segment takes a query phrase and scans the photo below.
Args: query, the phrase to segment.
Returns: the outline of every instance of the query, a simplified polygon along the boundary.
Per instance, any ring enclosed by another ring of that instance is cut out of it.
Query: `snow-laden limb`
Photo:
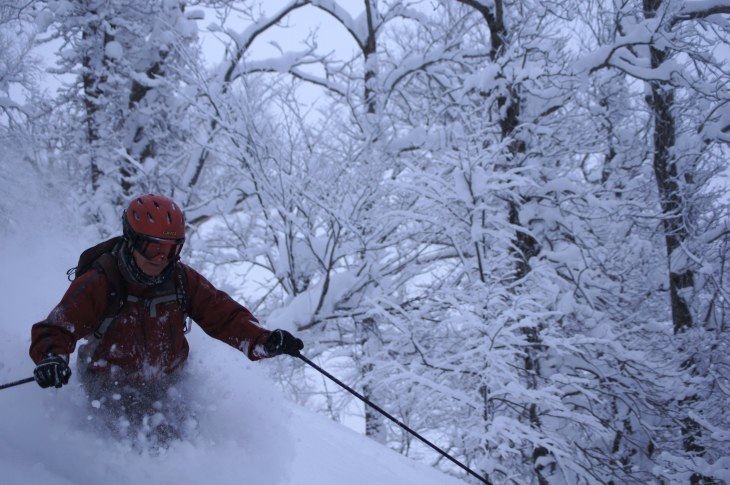
[[[164,80],[157,77],[152,77],[144,72],[135,72],[130,73],[130,78],[141,86],[145,88],[153,88],[157,87],[164,86],[165,82]]]
[[[657,462],[665,466],[669,471],[665,471],[665,476],[676,482],[683,482],[690,481],[692,477],[699,471],[704,477],[708,477],[721,483],[726,483],[730,482],[730,456],[726,456],[722,457],[713,463],[706,460],[701,457],[691,456],[679,456],[668,453],[661,453],[657,458]]]
[[[725,143],[730,143],[730,101],[726,100],[722,100],[714,110],[708,114],[708,118],[699,126],[699,135],[705,140],[716,140]]]
[[[248,49],[257,37],[270,28],[278,23],[291,12],[308,4],[310,0],[291,0],[275,13],[269,16],[263,16],[252,23],[243,30],[239,32],[229,28],[223,30],[234,43],[235,47],[229,59],[225,60],[216,71],[222,83],[228,83],[234,78],[234,74]]]
[[[232,29],[226,29],[225,31],[228,35],[236,44],[237,50],[242,51],[246,51],[251,45],[256,38],[268,29],[277,24],[287,15],[291,12],[308,4],[308,0],[291,0],[273,14],[268,16],[263,16],[250,24],[243,30],[239,32]]]
[[[626,73],[637,79],[648,81],[671,81],[673,73],[679,71],[679,66],[674,61],[667,61],[655,68],[649,66],[649,59],[646,57],[634,55],[629,49],[622,49],[609,58],[604,65],[609,65]],[[599,67],[593,68],[598,69]]]
[[[576,74],[585,73],[591,74],[603,68],[611,66],[618,62],[619,69],[627,67],[631,75],[631,69],[638,68],[637,74],[645,72],[649,67],[646,60],[641,60],[630,52],[626,55],[625,51],[630,47],[651,45],[661,24],[659,19],[652,19],[634,24],[632,29],[628,31],[609,44],[601,46],[593,52],[583,56],[574,64],[573,69]]]
[[[426,127],[420,126],[415,126],[407,132],[390,140],[387,146],[387,151],[396,154],[404,151],[420,149],[430,139],[429,135],[429,131]]]
[[[367,41],[368,35],[367,20],[363,13],[354,19],[345,9],[338,4],[336,0],[309,0],[309,4],[326,12],[337,20],[347,30],[358,45],[363,50]]]
[[[22,105],[17,102],[6,96],[0,96],[0,110],[16,109],[17,110],[24,111]]]
[[[289,74],[295,78],[324,88],[329,92],[344,97],[348,95],[347,88],[343,83],[337,81],[331,72],[330,63],[325,56],[316,53],[317,44],[313,43],[305,49],[300,51],[283,52],[280,48],[281,56],[240,62],[237,71],[232,74],[232,80],[241,76],[258,72]],[[325,72],[325,77],[314,74],[301,67],[316,65],[323,68]]]
[[[396,66],[384,73],[380,82],[380,91],[385,94],[385,104],[400,82],[401,82],[409,75],[417,71],[426,70],[432,65],[444,62],[458,62],[462,60],[462,54],[457,48],[458,44],[435,46],[424,53],[411,53],[399,61]]]
[[[350,94],[350,91],[345,84],[337,81],[330,76],[322,77],[295,67],[294,67],[288,72],[296,78],[314,85],[320,86],[330,92],[345,98]]]
[[[419,9],[411,7],[408,1],[395,2],[383,15],[380,21],[381,25],[387,23],[394,19],[402,19],[414,21],[423,25],[427,25],[430,21],[429,16]],[[419,2],[411,2],[415,4]]]
[[[635,22],[631,22],[632,27],[616,38],[612,43],[603,45],[592,53],[585,55],[574,64],[575,73],[593,73],[602,68],[609,67],[615,67],[638,79],[649,81],[670,81],[672,72],[677,71],[678,65],[667,66],[667,61],[654,68],[648,65],[649,59],[645,49],[629,49],[644,46],[661,46],[667,43],[664,39],[673,36],[671,29],[681,22],[705,18],[715,15],[730,14],[730,3],[726,0],[703,0],[699,1],[686,1],[677,12],[662,12],[658,15]],[[644,55],[636,55],[641,51]]]
[[[324,320],[331,318],[342,298],[349,294],[358,283],[357,275],[354,271],[334,273],[329,279],[328,287],[324,288],[324,280],[310,287],[305,291],[295,296],[289,301],[271,313],[268,318],[282,328],[296,332],[319,324]]]
[[[300,66],[319,62],[320,58],[314,54],[316,46],[299,51],[292,51],[283,53],[279,56],[262,59],[242,61],[234,72],[231,79],[235,79],[243,75],[258,72],[276,72],[284,74],[295,68]]]
[[[324,65],[327,72],[327,61],[319,55],[314,54],[314,49],[310,48],[302,51],[285,53],[278,57],[242,62],[239,67],[236,73],[234,73],[232,79],[234,79],[242,75],[251,74],[259,72],[289,74],[293,77],[314,85],[324,88],[329,92],[346,98],[348,92],[347,87],[342,83],[337,81],[330,76],[323,77],[307,71],[301,67],[314,64],[319,65]]]
[[[713,15],[730,14],[730,1],[726,0],[689,0],[684,2],[679,12],[675,14],[670,23],[673,26],[680,22],[691,20],[707,18]]]

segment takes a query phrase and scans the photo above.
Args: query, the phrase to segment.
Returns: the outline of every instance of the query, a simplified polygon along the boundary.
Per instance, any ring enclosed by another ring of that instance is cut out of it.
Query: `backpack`
[[[67,270],[67,278],[72,281],[93,268],[97,269],[106,276],[108,284],[107,306],[100,324],[92,334],[100,340],[109,328],[114,319],[122,309],[127,300],[134,299],[127,296],[126,282],[118,267],[116,251],[123,243],[123,236],[118,236],[102,242],[83,251],[80,256],[76,267]],[[175,262],[176,267],[174,273],[175,300],[179,305],[187,316],[187,278],[185,272],[179,263]],[[185,333],[189,331],[187,323]]]

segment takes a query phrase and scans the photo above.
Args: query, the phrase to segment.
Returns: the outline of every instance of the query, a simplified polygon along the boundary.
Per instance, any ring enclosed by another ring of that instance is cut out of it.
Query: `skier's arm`
[[[200,274],[186,266],[188,285],[188,310],[191,317],[207,334],[245,353],[250,360],[257,360],[269,356],[264,348],[264,344],[271,332],[259,326],[258,321],[251,312],[231,298],[228,294],[216,288]]]
[[[61,301],[50,313],[46,319],[33,325],[31,332],[31,344],[29,353],[34,362],[38,365],[47,355],[52,354],[67,357],[72,353],[78,340],[92,333],[101,320],[107,304],[107,282],[103,274],[94,269],[81,275],[72,282]]]

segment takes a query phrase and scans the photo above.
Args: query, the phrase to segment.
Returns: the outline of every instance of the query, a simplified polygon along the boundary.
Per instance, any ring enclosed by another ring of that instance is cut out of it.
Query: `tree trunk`
[[[371,318],[367,318],[362,321],[362,327],[364,332],[363,355],[365,363],[362,367],[362,375],[365,383],[363,386],[363,396],[372,402],[378,404],[379,400],[374,394],[372,383],[372,376],[373,366],[372,361],[376,354],[379,343],[378,337],[376,334],[376,322]],[[384,417],[377,411],[366,405],[365,408],[365,434],[378,442],[385,445],[387,441],[387,431]]]
[[[679,248],[688,238],[688,233],[683,221],[683,210],[687,203],[680,189],[677,166],[671,154],[676,142],[675,121],[672,109],[674,102],[674,89],[668,82],[658,81],[649,81],[650,92],[646,100],[651,112],[654,124],[653,145],[653,166],[659,193],[665,233],[666,250],[669,261],[673,252]],[[686,270],[681,273],[675,273],[669,267],[669,284],[674,332],[679,333],[693,326],[694,322],[687,303],[681,294],[681,290],[693,287],[694,277],[692,270]],[[658,68],[669,56],[668,50],[650,46],[651,68]],[[662,0],[644,0],[644,14],[646,18],[654,18],[661,5]]]
[[[645,98],[651,113],[654,125],[653,142],[653,166],[659,193],[664,229],[668,269],[671,309],[674,333],[679,334],[694,326],[694,321],[687,302],[681,293],[685,289],[692,288],[694,283],[694,275],[691,269],[686,269],[679,273],[672,270],[671,265],[672,254],[687,242],[689,234],[683,220],[683,209],[687,207],[687,202],[681,190],[677,165],[672,153],[676,143],[675,120],[672,110],[674,103],[674,89],[669,82],[656,80],[648,82],[651,91]],[[689,455],[702,456],[705,450],[698,442],[701,437],[701,429],[698,423],[690,417],[683,417],[681,429],[683,448]],[[670,57],[668,49],[659,49],[651,44],[650,49],[651,68],[657,68]],[[654,18],[662,4],[662,0],[643,0],[645,18]],[[689,409],[699,396],[692,395],[679,402],[682,408]],[[694,365],[691,358],[685,362],[685,367],[691,376],[695,374]],[[690,479],[691,483],[699,483],[705,481],[705,477],[695,473]]]
[[[520,121],[521,102],[517,86],[509,86],[505,95],[498,97],[497,101],[499,112],[503,114],[499,120],[502,139],[512,138],[509,148],[511,159],[515,160],[526,153],[526,146],[524,142],[513,138]],[[489,57],[495,62],[504,50],[508,34],[504,21],[503,0],[495,0],[493,7],[474,0],[457,0],[478,11],[488,26],[490,34],[490,46]],[[517,229],[514,236],[512,253],[515,269],[513,277],[515,281],[522,279],[531,271],[529,260],[540,252],[540,245],[528,232]],[[539,363],[539,353],[543,348],[540,339],[538,326],[522,330],[527,342],[526,356],[524,360],[524,367],[528,387],[534,389],[538,387]],[[547,480],[543,475],[544,465],[540,459],[551,454],[544,446],[536,446],[531,453],[532,466],[540,484],[547,484]],[[508,220],[512,227],[523,227],[519,217],[520,207],[524,200],[510,200],[508,204]],[[539,411],[536,402],[528,405],[528,414],[526,418],[534,428],[540,429]],[[489,392],[485,387],[484,392]],[[485,409],[485,415],[489,411]]]
[[[364,60],[364,99],[367,115],[373,115],[377,112],[376,94],[373,86],[376,76],[375,56],[377,49],[376,36],[376,32],[373,21],[374,7],[371,3],[371,0],[365,0],[365,6],[367,19],[368,35],[365,44],[362,49]]]
[[[82,59],[82,70],[83,102],[85,110],[84,120],[86,139],[89,155],[89,165],[92,189],[95,193],[98,189],[103,172],[100,168],[96,148],[99,142],[100,137],[97,117],[99,100],[102,94],[100,85],[103,81],[92,62],[94,52],[97,48],[97,44],[101,41],[98,22],[85,25],[82,34],[82,39],[85,49],[85,53]],[[98,47],[103,53],[104,45]]]

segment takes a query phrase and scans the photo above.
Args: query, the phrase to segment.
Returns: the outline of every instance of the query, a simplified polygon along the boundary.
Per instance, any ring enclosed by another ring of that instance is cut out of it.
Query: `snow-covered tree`
[[[626,220],[657,199],[651,197],[651,173],[631,162],[647,154],[640,138],[647,117],[615,114],[637,106],[636,99],[614,99],[611,90],[622,89],[622,78],[598,80],[592,88],[575,70],[565,34],[570,8],[524,2],[509,6],[464,2],[469,10],[446,6],[421,46],[447,43],[469,53],[410,73],[397,116],[404,122],[428,120],[429,142],[409,145],[419,153],[400,180],[421,197],[410,217],[423,224],[422,242],[442,251],[442,264],[433,268],[434,280],[415,309],[395,306],[380,315],[408,333],[410,344],[398,341],[403,367],[416,366],[424,385],[457,401],[436,409],[453,447],[467,460],[500,482],[515,477],[542,482],[593,481],[607,475],[619,480],[643,480],[651,476],[652,434],[644,417],[661,412],[652,402],[656,379],[671,372],[670,367],[657,368],[661,361],[642,351],[663,332],[647,318],[657,312],[631,312],[622,305],[657,304],[657,297],[642,298],[647,268],[657,263],[650,229],[627,226]],[[413,373],[391,369],[389,382],[412,379]],[[438,132],[444,141],[438,147],[432,137]]]
[[[231,39],[230,55],[205,95],[215,109],[209,125],[218,142],[211,136],[201,151],[197,167],[205,167],[211,157],[235,159],[239,172],[230,176],[240,181],[235,202],[244,214],[238,214],[227,204],[226,213],[250,225],[239,234],[241,260],[265,268],[275,285],[266,308],[282,306],[268,317],[309,332],[314,341],[327,342],[337,355],[347,355],[358,367],[357,375],[365,395],[381,401],[371,394],[373,368],[377,363],[379,325],[369,314],[369,308],[384,295],[389,297],[413,275],[408,266],[419,253],[393,219],[385,217],[404,203],[387,179],[396,162],[389,149],[388,128],[381,106],[388,92],[382,89],[384,75],[379,69],[377,36],[391,19],[413,16],[400,2],[394,2],[382,13],[376,2],[365,1],[361,16],[353,17],[336,2],[289,2],[272,15],[251,15],[251,25],[241,32],[233,32],[221,26],[216,29]],[[247,49],[259,34],[292,11],[308,4],[342,24],[358,48],[357,58],[341,64],[316,55],[311,45],[299,53],[282,53],[282,57],[253,61],[247,58]],[[287,74],[296,79],[320,86],[332,95],[331,111],[318,128],[307,126],[294,97],[285,92],[271,97],[250,86],[258,84],[262,72]],[[256,120],[250,105],[266,107],[254,101],[242,110],[239,95],[249,97],[252,93],[281,106],[283,122],[269,126],[265,120]],[[365,410],[366,434],[384,440],[383,418],[370,409]],[[319,77],[301,66],[319,61],[325,74]],[[250,255],[248,244],[269,248],[262,254]],[[200,185],[197,168],[190,184]],[[250,213],[264,215],[251,221]],[[316,345],[311,355],[321,353]],[[244,89],[234,88],[234,81]]]
[[[717,370],[726,366],[723,348],[727,337],[724,305],[718,300],[725,268],[727,240],[727,203],[715,184],[726,165],[728,124],[726,90],[728,74],[724,59],[718,56],[717,49],[728,44],[728,34],[723,30],[730,8],[727,2],[676,2],[646,1],[641,4],[628,2],[613,9],[615,36],[602,44],[589,63],[591,72],[609,68],[643,84],[646,90],[645,104],[649,114],[649,128],[644,137],[650,150],[644,160],[652,167],[656,189],[654,206],[666,254],[656,262],[666,268],[664,291],[669,302],[674,341],[665,357],[677,367],[681,379],[667,381],[666,387],[680,386],[685,389],[679,396],[670,391],[665,398],[672,421],[663,423],[670,429],[662,436],[661,446],[666,455],[660,458],[671,479],[690,479],[693,483],[718,477],[716,467],[729,452],[717,439],[717,428],[728,423],[714,411],[717,400],[725,400],[723,379]]]
[[[39,178],[42,184],[52,181],[59,173],[46,163],[43,133],[48,129],[47,115],[50,110],[50,100],[43,95],[41,87],[42,71],[40,57],[33,51],[38,33],[44,29],[44,18],[37,18],[37,9],[33,2],[24,3],[11,0],[2,0],[0,4],[0,147],[0,177],[7,186],[3,184],[2,193],[14,194],[18,187],[13,187],[18,178],[26,175]],[[8,219],[10,200],[1,200],[0,205],[0,226],[15,225],[20,223]]]
[[[106,223],[116,222],[118,207],[132,194],[149,191],[172,194],[176,183],[176,171],[190,129],[185,120],[188,101],[184,96],[186,64],[198,62],[193,44],[197,35],[197,11],[186,12],[184,2],[168,1],[146,2],[131,1],[119,2],[77,1],[48,2],[42,12],[48,23],[47,41],[61,42],[54,73],[73,78],[64,88],[58,115],[59,127],[54,134],[59,154],[84,183],[81,188],[91,216]]]

